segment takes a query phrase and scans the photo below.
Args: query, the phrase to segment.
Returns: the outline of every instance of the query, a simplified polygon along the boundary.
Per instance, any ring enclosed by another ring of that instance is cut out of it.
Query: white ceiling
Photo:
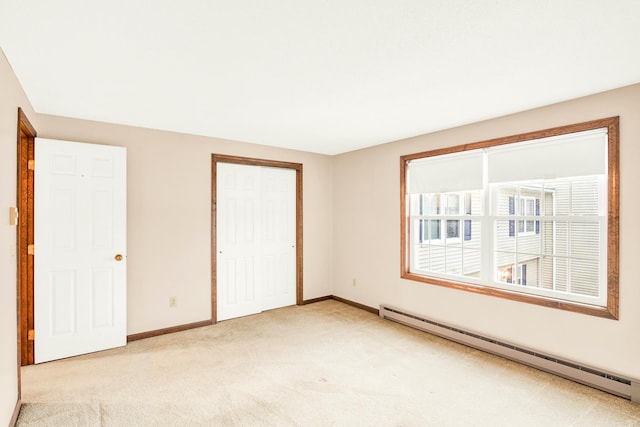
[[[627,0],[137,0],[0,0],[0,45],[37,112],[196,134],[329,154],[335,154],[460,125],[640,82],[640,0]]]

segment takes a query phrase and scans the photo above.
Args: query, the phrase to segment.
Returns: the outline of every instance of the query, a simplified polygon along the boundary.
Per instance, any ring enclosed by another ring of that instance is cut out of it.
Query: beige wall
[[[17,373],[17,328],[16,305],[16,227],[9,225],[8,207],[16,207],[17,141],[17,111],[20,106],[28,116],[33,116],[32,109],[2,51],[0,49],[0,425],[6,425],[10,420],[18,398]]]
[[[374,307],[382,303],[392,304],[454,326],[563,357],[640,380],[640,287],[637,282],[637,259],[640,252],[640,222],[637,218],[640,207],[640,167],[640,84],[629,87],[492,120],[339,155],[334,158],[334,259],[333,294]],[[489,139],[616,115],[620,116],[621,140],[620,291],[620,320],[616,321],[573,313],[400,279],[399,157],[406,154]]]
[[[211,258],[211,154],[215,153],[303,163],[303,178],[304,300],[331,294],[332,200],[332,158],[328,156],[183,134],[44,115],[37,115],[37,136],[50,138],[127,147],[128,163],[128,334],[137,333],[210,319]],[[169,296],[177,296],[177,308],[169,308]]]

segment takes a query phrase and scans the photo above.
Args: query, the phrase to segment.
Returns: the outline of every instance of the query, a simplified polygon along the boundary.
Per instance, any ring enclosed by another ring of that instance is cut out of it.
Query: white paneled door
[[[255,166],[218,162],[217,167],[216,207],[217,291],[217,321],[258,313],[264,310],[296,304],[296,171],[292,169]]]
[[[34,286],[35,364],[48,361],[126,345],[126,148],[37,138],[35,145],[36,152],[34,210]]]

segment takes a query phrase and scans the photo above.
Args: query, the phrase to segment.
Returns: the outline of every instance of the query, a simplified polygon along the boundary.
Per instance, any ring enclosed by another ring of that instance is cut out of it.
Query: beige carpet
[[[546,426],[640,426],[640,406],[623,399],[381,319],[372,314],[335,301],[326,301],[301,307],[288,307],[253,316],[222,322],[217,325],[134,342],[124,348],[23,368],[23,405],[18,426]]]

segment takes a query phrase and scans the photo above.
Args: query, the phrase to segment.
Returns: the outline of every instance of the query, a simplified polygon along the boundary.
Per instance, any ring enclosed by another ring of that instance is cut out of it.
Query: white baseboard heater
[[[418,315],[387,305],[380,305],[379,316],[459,343],[521,363],[604,391],[630,400],[636,403],[640,403],[640,382],[584,366],[552,356],[516,346],[508,343],[502,342],[430,320]]]

